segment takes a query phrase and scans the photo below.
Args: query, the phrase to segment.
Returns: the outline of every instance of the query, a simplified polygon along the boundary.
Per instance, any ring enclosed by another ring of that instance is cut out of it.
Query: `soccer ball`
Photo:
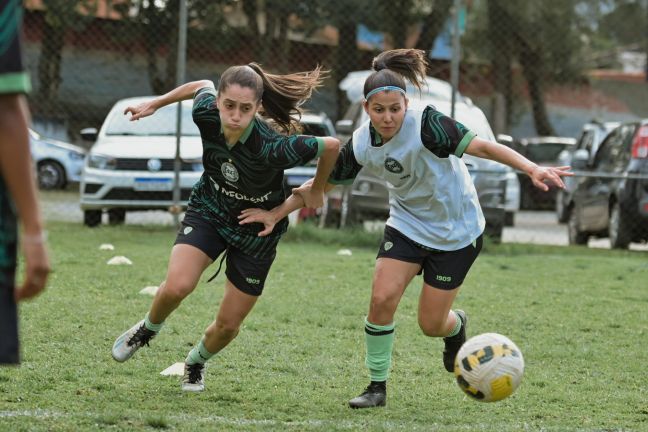
[[[469,396],[479,401],[490,402],[501,400],[511,395],[520,384],[524,369],[524,360],[520,349],[509,339],[501,334],[493,333],[484,333],[471,338],[462,345],[455,359],[454,373],[459,387]]]

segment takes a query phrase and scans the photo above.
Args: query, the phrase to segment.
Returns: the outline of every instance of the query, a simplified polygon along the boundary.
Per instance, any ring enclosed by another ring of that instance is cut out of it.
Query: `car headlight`
[[[204,168],[201,157],[196,159],[185,159],[184,162],[191,165],[193,171],[196,172],[200,172],[204,171]]]
[[[85,154],[81,153],[73,152],[68,153],[68,155],[69,158],[74,161],[82,160],[85,158]]]
[[[108,156],[96,154],[91,154],[88,158],[88,167],[93,168],[108,170],[112,170],[116,169],[117,161],[116,159]]]

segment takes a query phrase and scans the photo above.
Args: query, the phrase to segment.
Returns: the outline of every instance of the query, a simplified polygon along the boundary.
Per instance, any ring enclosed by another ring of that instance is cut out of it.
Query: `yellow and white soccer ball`
[[[497,333],[484,333],[471,338],[462,345],[455,359],[454,371],[458,385],[465,393],[476,400],[484,402],[491,402],[503,399],[511,395],[517,388],[521,382],[524,370],[524,361],[521,351],[509,338]]]

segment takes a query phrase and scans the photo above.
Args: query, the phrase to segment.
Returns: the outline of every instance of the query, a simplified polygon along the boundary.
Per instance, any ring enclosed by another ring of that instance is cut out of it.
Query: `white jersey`
[[[471,177],[463,161],[458,156],[438,157],[424,146],[421,137],[421,125],[422,111],[408,110],[399,132],[387,143],[378,147],[372,146],[369,120],[354,132],[352,142],[354,155],[358,163],[375,175],[386,180],[390,198],[390,214],[387,224],[417,243],[430,248],[448,251],[456,250],[466,247],[482,234],[485,226],[485,221]]]

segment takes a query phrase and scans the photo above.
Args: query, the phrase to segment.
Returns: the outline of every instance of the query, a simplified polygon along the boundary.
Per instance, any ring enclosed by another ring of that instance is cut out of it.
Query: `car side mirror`
[[[339,120],[335,123],[335,127],[338,134],[345,135],[349,135],[353,133],[353,121],[349,119],[342,119],[344,120]]]
[[[98,133],[97,129],[95,128],[85,128],[80,131],[80,135],[83,140],[86,141],[96,141]]]
[[[572,169],[577,170],[582,170],[588,167],[589,156],[589,152],[585,149],[579,149],[573,152],[571,161],[571,165]]]

